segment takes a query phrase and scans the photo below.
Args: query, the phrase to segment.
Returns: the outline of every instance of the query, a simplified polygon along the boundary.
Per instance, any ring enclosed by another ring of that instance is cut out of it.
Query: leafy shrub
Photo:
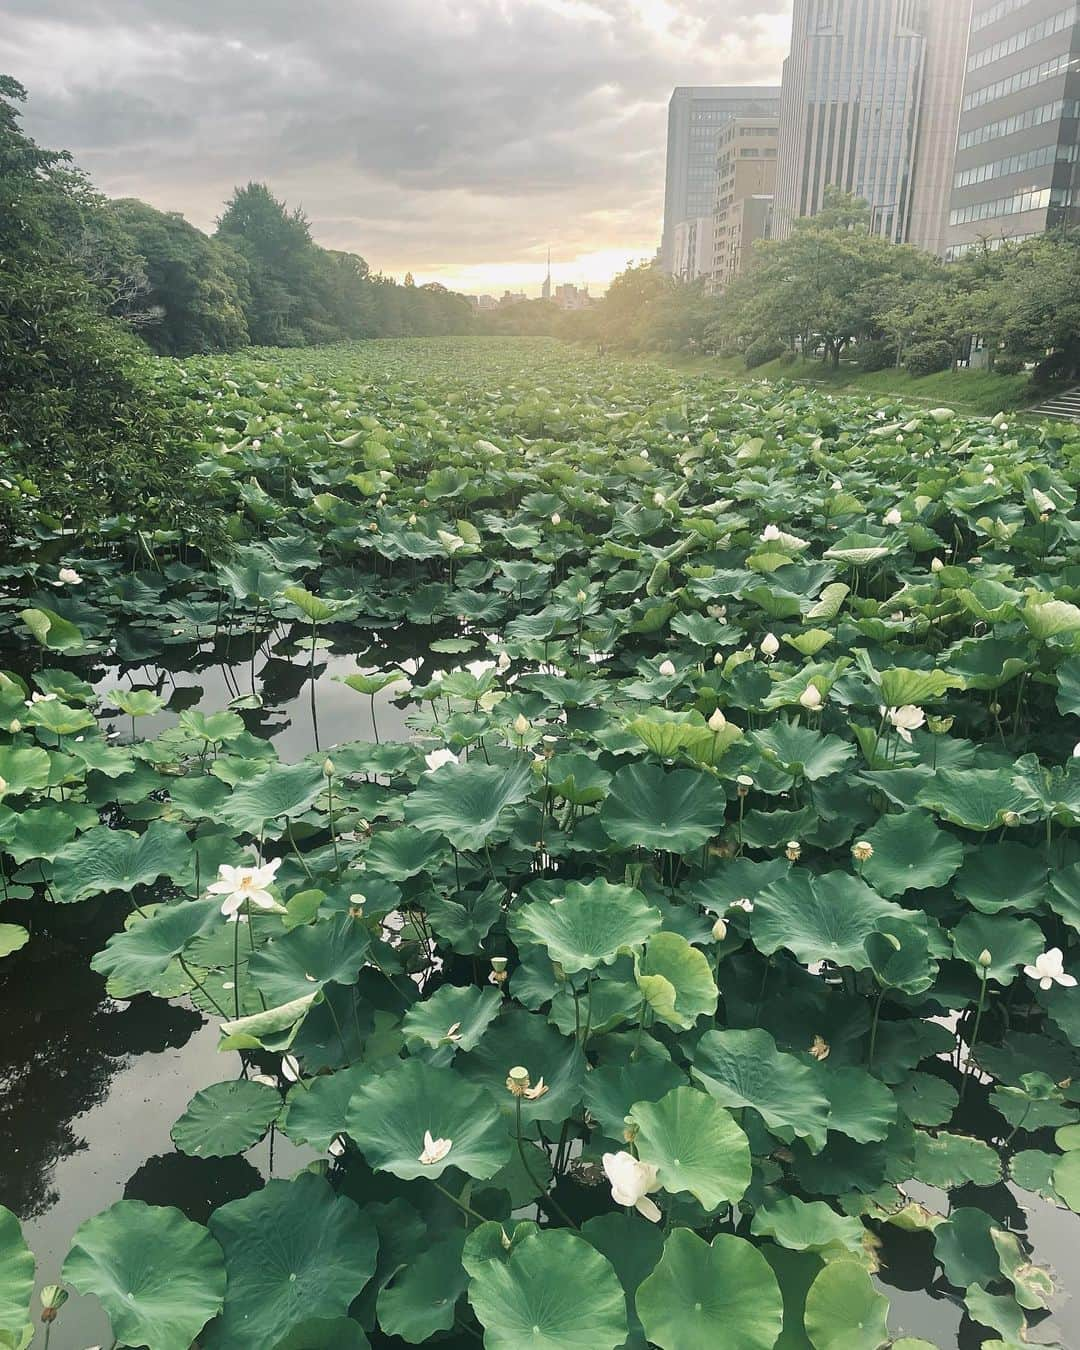
[[[855,354],[857,363],[861,370],[868,373],[889,368],[895,364],[896,356],[896,343],[884,338],[861,340],[857,345]]]
[[[754,340],[746,349],[744,355],[744,361],[747,369],[755,369],[784,355],[788,350],[786,344],[778,338],[762,335]]]
[[[952,365],[953,349],[949,342],[942,340],[933,340],[909,347],[904,354],[904,365],[911,375],[918,377],[946,370]]]
[[[994,363],[994,371],[1003,376],[1013,376],[1021,373],[1026,368],[1026,361],[1022,356],[1009,353],[1005,353],[998,356]]]

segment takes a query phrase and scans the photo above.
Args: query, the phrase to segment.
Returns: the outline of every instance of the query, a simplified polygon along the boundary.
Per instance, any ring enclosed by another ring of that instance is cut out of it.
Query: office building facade
[[[777,170],[779,118],[734,118],[724,126],[719,141],[717,163],[717,185],[713,219],[712,259],[710,268],[712,289],[720,290],[744,270],[750,260],[753,241],[767,236],[770,227]]]
[[[774,217],[775,236],[787,237],[796,218],[818,213],[831,186],[865,199],[870,205],[872,231],[899,243],[908,240],[911,228],[916,159],[926,77],[929,17],[926,0],[795,0],[791,52],[784,64],[781,96],[779,158]],[[952,5],[958,0],[929,0],[934,5]]]
[[[1060,0],[974,0],[946,232],[946,258],[955,259],[985,241],[1018,240],[1080,222],[1080,172],[1078,168],[1078,129],[1080,125],[1080,4]]]
[[[676,229],[680,224],[712,216],[715,200],[718,140],[725,124],[734,117],[753,116],[777,116],[780,92],[776,86],[727,86],[723,87],[679,87],[674,90],[669,106],[664,221],[660,255],[660,266],[671,275],[675,272]]]

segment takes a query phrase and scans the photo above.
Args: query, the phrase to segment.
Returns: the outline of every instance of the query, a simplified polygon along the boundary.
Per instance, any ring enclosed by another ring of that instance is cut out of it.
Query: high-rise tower
[[[835,187],[865,199],[870,205],[872,231],[900,243],[908,238],[911,226],[916,156],[927,69],[928,17],[926,0],[794,0],[791,52],[783,67],[778,165],[773,236],[785,238],[797,217],[817,214],[828,188]],[[929,0],[933,5],[954,5],[961,0]]]

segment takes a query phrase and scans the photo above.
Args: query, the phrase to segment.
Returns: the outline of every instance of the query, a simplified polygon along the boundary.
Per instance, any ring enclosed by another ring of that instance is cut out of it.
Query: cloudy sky
[[[474,291],[539,287],[549,243],[557,279],[604,283],[629,260],[650,255],[657,245],[662,210],[666,105],[674,84],[777,83],[790,29],[791,0],[0,0],[0,70],[21,80],[31,93],[25,123],[41,143],[69,149],[105,192],[145,199],[209,229],[235,183],[267,180],[278,195],[305,207],[319,243],[362,253],[376,269]]]

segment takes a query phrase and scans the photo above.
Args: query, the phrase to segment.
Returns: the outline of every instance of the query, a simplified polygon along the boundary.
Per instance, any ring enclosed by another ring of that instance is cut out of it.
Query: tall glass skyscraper
[[[725,87],[676,87],[669,103],[664,225],[660,264],[670,274],[675,264],[675,232],[681,223],[701,218],[710,218],[705,227],[711,232],[711,218],[714,207],[717,179],[717,157],[720,134],[725,124],[734,117],[776,116],[779,110],[780,89],[774,86],[729,86]]]
[[[955,258],[983,240],[1020,239],[1080,221],[1080,4],[1069,0],[977,0],[972,18],[946,237],[946,257]]]
[[[773,236],[786,238],[796,217],[814,215],[821,209],[827,188],[835,187],[865,199],[870,205],[872,231],[899,243],[908,240],[911,223],[916,161],[927,61],[927,0],[795,0],[791,52],[784,64],[781,96],[779,156]],[[933,4],[952,5],[958,0],[929,0]]]

